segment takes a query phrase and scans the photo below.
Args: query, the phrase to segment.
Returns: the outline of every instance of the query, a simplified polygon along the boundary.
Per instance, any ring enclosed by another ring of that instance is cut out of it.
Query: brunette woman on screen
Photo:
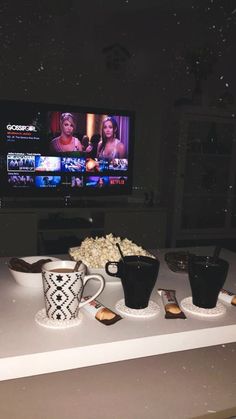
[[[108,117],[103,120],[102,127],[102,138],[98,145],[97,156],[99,158],[105,158],[109,159],[120,158],[125,158],[125,149],[124,145],[118,138],[118,125],[116,121],[113,117]]]
[[[59,152],[57,153],[65,152],[78,151],[82,151],[82,147],[81,143],[79,139],[73,136],[73,134],[76,128],[76,122],[74,116],[70,113],[62,113],[60,119],[60,126],[61,132],[60,136],[57,137],[52,140],[50,144],[50,150],[53,152]]]

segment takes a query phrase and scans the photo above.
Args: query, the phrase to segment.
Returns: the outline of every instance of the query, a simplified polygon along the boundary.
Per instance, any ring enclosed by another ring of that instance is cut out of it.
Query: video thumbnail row
[[[7,172],[74,172],[80,173],[89,172],[97,173],[95,172],[118,171],[128,171],[128,159],[95,159],[83,157],[66,157],[44,156],[36,154],[8,153],[7,156]]]
[[[8,183],[9,187],[14,188],[59,188],[81,188],[85,187],[94,188],[103,188],[109,186],[124,186],[127,182],[127,177],[123,176],[89,176],[75,175],[59,176],[45,175],[41,176],[29,174],[30,175],[21,175],[16,172],[8,174]]]

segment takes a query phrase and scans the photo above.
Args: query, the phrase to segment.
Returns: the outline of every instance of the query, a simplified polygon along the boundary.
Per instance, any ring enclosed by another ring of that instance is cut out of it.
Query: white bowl
[[[10,272],[13,277],[18,284],[24,287],[36,288],[43,289],[42,276],[42,274],[40,273],[23,272],[17,271],[12,269],[8,266]],[[42,259],[49,259],[52,261],[60,260],[61,259],[49,256],[31,256],[27,257],[25,257],[19,258],[29,263],[34,263]]]
[[[121,283],[121,279],[118,277],[110,275],[106,273],[105,268],[93,268],[87,267],[87,273],[90,274],[97,274],[102,275],[106,283],[114,283],[118,284]]]
[[[118,277],[110,275],[106,273],[105,268],[96,268],[88,266],[82,259],[82,261],[87,267],[87,274],[97,274],[102,275],[106,283],[114,283],[118,284],[121,283],[121,279]],[[72,260],[77,261],[77,260],[71,252],[72,251],[70,250],[74,248],[70,248],[69,251],[69,256]]]

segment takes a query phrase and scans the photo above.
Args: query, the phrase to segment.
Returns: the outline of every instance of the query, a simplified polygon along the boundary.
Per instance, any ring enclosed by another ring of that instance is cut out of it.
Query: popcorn
[[[76,247],[69,248],[69,254],[74,261],[82,260],[84,264],[91,268],[104,268],[106,263],[109,261],[118,261],[120,258],[120,254],[118,249],[115,243],[118,243],[124,256],[134,255],[138,255],[147,256],[155,258],[154,256],[145,250],[140,246],[137,245],[127,238],[123,239],[113,236],[113,234],[109,234],[104,237],[95,237],[97,238],[88,237],[83,240],[80,246]]]

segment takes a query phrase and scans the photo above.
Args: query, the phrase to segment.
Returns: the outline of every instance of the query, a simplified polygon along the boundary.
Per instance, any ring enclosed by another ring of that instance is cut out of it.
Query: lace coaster
[[[82,315],[80,312],[78,318],[69,320],[53,320],[47,317],[45,308],[43,308],[36,313],[35,318],[36,323],[37,323],[41,326],[48,328],[55,329],[63,329],[73,327],[78,325],[81,323]]]
[[[226,310],[225,306],[218,301],[215,308],[210,309],[202,308],[197,306],[192,303],[192,297],[188,297],[184,299],[183,299],[180,304],[184,311],[197,316],[206,318],[217,317],[225,314]]]
[[[117,301],[115,308],[122,314],[126,316],[134,317],[139,318],[149,318],[155,316],[159,313],[160,309],[160,307],[154,302],[150,300],[148,305],[149,306],[143,309],[134,309],[130,308],[125,305],[124,299]]]

